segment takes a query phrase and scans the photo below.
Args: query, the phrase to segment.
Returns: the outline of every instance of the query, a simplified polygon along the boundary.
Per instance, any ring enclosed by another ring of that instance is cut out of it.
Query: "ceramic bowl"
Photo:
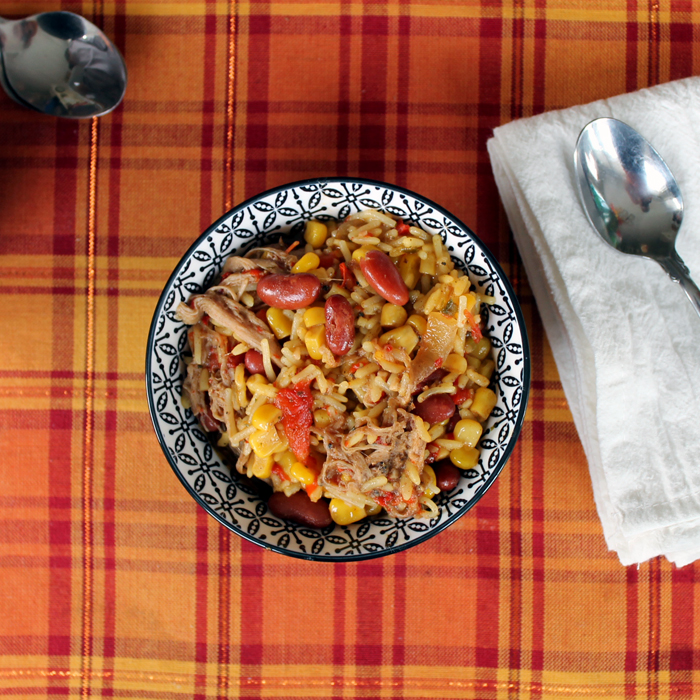
[[[226,528],[264,548],[295,557],[327,561],[353,561],[389,555],[420,543],[445,530],[477,503],[491,486],[510,457],[523,423],[529,390],[530,356],[524,321],[513,289],[495,258],[471,230],[443,208],[419,195],[385,183],[349,178],[326,178],[289,184],[267,191],[242,203],[209,227],[183,256],[168,281],[157,304],[148,339],[146,363],[146,381],[151,418],[165,457],[191,497]],[[464,472],[456,489],[435,497],[441,513],[437,518],[398,520],[380,514],[348,526],[332,525],[319,531],[275,518],[253,484],[230,468],[199,427],[190,410],[181,404],[187,327],[174,316],[178,304],[212,285],[228,256],[287,237],[300,236],[308,219],[342,219],[352,212],[372,207],[400,217],[431,233],[440,235],[458,267],[467,272],[472,282],[481,292],[495,297],[495,303],[482,309],[486,332],[491,341],[496,366],[491,385],[499,399],[486,425],[479,445],[481,456],[477,466]]]

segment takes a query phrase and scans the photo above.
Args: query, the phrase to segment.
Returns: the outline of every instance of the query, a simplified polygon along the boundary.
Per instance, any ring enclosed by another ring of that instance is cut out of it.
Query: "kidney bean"
[[[394,265],[388,255],[378,250],[370,250],[359,260],[361,270],[367,281],[377,294],[389,302],[399,306],[405,305],[409,298],[409,292],[398,270]]]
[[[244,362],[246,368],[250,374],[258,374],[265,375],[265,370],[262,355],[258,350],[250,349],[245,354]]]
[[[441,491],[445,492],[453,490],[458,484],[461,477],[460,470],[456,467],[448,460],[442,460],[433,466],[436,477],[437,486]]]
[[[450,395],[446,394],[435,394],[425,399],[422,403],[417,403],[413,413],[419,416],[425,421],[432,425],[447,420],[452,417],[456,409],[455,405]]]
[[[299,309],[308,306],[317,299],[321,291],[321,282],[315,275],[308,273],[286,275],[282,274],[270,274],[261,278],[257,285],[257,294],[262,301],[272,307],[282,309]]]
[[[343,295],[331,295],[325,302],[325,331],[326,343],[334,354],[340,356],[346,354],[353,345],[355,337],[355,321],[352,308],[348,300]]]
[[[199,413],[198,417],[203,428],[208,432],[217,432],[220,430],[220,426],[219,422],[215,419],[208,408],[207,408],[200,413]]]
[[[414,393],[420,393],[431,384],[440,380],[445,376],[447,376],[448,372],[442,368],[438,368],[432,372],[432,373],[416,386]]]
[[[305,491],[298,491],[290,496],[280,492],[273,493],[268,502],[268,506],[273,514],[278,517],[287,520],[309,527],[323,528],[330,525],[332,521],[327,502],[322,499],[313,503]]]

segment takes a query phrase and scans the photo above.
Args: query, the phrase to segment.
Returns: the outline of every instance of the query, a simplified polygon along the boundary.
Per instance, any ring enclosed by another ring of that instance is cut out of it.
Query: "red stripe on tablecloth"
[[[218,627],[217,658],[218,668],[217,687],[219,700],[227,700],[229,696],[229,665],[231,656],[230,651],[231,575],[231,533],[226,527],[218,527],[218,536],[219,567],[218,576]]]
[[[267,157],[268,137],[266,116],[268,112],[269,94],[269,75],[271,16],[262,14],[251,14],[249,18],[249,42],[248,55],[256,58],[248,62],[248,102],[254,101],[260,106],[256,107],[256,117],[249,107],[246,123],[246,165],[245,196],[249,197],[265,190],[268,166]]]
[[[373,667],[382,665],[383,635],[383,587],[381,583],[383,575],[383,565],[380,560],[357,564],[356,574],[358,579],[362,584],[357,586],[355,607],[356,611],[355,656],[355,664],[359,666]],[[375,670],[374,677],[378,675]]]
[[[65,499],[70,502],[72,492],[70,439],[73,428],[73,411],[61,408],[52,398],[49,419],[51,438],[49,445],[49,477],[52,495],[58,500],[49,499],[48,508],[49,553],[50,561],[48,592],[48,668],[58,670],[67,668],[71,650],[71,608],[73,600],[71,585],[72,556],[71,513],[58,499]],[[54,270],[60,269],[56,266],[58,256],[75,256],[75,243],[78,125],[71,122],[55,120],[56,168],[54,187],[54,219],[53,238]],[[71,366],[74,352],[73,342],[74,314],[62,305],[54,302],[52,309],[54,334],[52,348],[55,364]],[[58,676],[50,676],[47,680],[47,691],[53,693],[67,687],[65,680]]]
[[[384,16],[371,16],[365,15],[362,19],[362,29],[363,41],[361,67],[361,96],[359,108],[360,118],[358,141],[359,152],[366,154],[358,160],[358,176],[384,180],[385,166],[384,155],[386,147],[386,74],[385,69],[387,57],[388,18]],[[369,100],[364,99],[365,95],[370,96]]]
[[[333,609],[332,613],[333,631],[333,649],[332,653],[333,671],[332,685],[334,690],[332,700],[342,697],[342,688],[344,683],[343,668],[346,662],[346,617],[345,613],[346,607],[347,564],[336,562],[333,566]]]
[[[240,691],[240,700],[260,700],[262,689],[262,678],[261,667],[263,659],[263,623],[264,619],[263,588],[263,549],[247,541],[242,541],[241,546],[241,596],[240,605],[241,615],[240,678],[245,680],[245,688]]]
[[[208,549],[208,535],[211,518],[205,510],[199,507],[196,512],[196,531],[195,540],[196,544],[195,605],[195,674],[194,683],[195,689],[194,700],[205,700],[207,693],[207,671],[206,666],[208,659],[208,578],[209,574]]]
[[[410,61],[410,40],[411,20],[408,14],[409,6],[409,0],[400,0],[400,7],[406,8],[398,17],[398,34],[399,38],[398,47],[399,59],[398,64],[396,144],[396,155],[395,172],[396,184],[406,187],[407,185],[409,143],[408,138],[409,93]]]
[[[228,211],[232,208],[235,189],[234,184],[234,170],[235,162],[234,151],[236,140],[235,100],[236,74],[236,62],[237,6],[235,0],[229,0],[229,16],[227,26],[227,75],[225,137],[224,176],[224,211]]]
[[[670,660],[669,658],[671,685],[684,683],[692,684],[693,670],[697,665],[696,660],[695,618],[693,601],[695,580],[695,567],[687,566],[680,569],[673,569],[671,573],[671,618],[674,622],[671,629],[670,650]]]
[[[693,24],[686,19],[692,17],[693,4],[692,0],[674,0],[671,4],[671,20],[668,27],[670,44],[674,49],[669,52],[670,68],[669,80],[680,79],[693,74]]]
[[[406,606],[405,602],[407,598],[407,571],[406,560],[407,556],[405,551],[394,555],[394,582],[393,615],[394,631],[391,660],[394,671],[392,678],[396,696],[401,698],[403,694],[403,675],[401,671],[406,661],[406,648],[403,642],[406,638]]]
[[[659,694],[660,649],[661,609],[661,560],[657,557],[648,562],[649,578],[649,602],[649,630],[647,668],[648,674],[647,678],[648,698],[656,698]]]
[[[338,22],[339,26],[338,91],[337,121],[336,132],[336,175],[341,176],[349,176],[349,161],[350,127],[349,121],[350,109],[350,87],[351,63],[350,56],[352,20],[349,12],[350,0],[341,0],[340,5]]]

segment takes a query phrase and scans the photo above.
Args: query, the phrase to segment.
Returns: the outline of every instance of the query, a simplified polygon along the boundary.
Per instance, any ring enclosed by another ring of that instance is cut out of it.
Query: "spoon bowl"
[[[601,118],[588,123],[580,133],[574,153],[578,191],[586,215],[594,229],[604,241],[620,252],[653,259],[660,264],[674,281],[679,282],[700,316],[700,292],[690,276],[688,270],[675,249],[675,241],[683,219],[683,200],[677,182],[662,158],[646,139],[629,125],[613,118]]]
[[[71,118],[87,118],[103,115],[113,110],[121,102],[126,88],[127,74],[124,60],[117,48],[99,28],[84,18],[69,12],[57,11],[41,13],[19,20],[0,19],[0,83],[10,97],[20,104],[49,115]]]

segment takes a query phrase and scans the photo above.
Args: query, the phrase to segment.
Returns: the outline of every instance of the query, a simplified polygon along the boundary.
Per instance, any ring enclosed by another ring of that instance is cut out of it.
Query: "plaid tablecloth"
[[[0,696],[10,698],[570,698],[688,698],[700,696],[700,589],[696,565],[677,570],[661,560],[625,569],[605,547],[583,454],[542,327],[501,208],[484,145],[494,126],[518,118],[700,73],[700,14],[691,0],[548,0],[243,2],[235,0],[53,2],[0,0],[0,16],[15,18],[43,10],[64,9],[84,14],[113,37],[128,61],[129,85],[124,105],[106,118],[78,122],[42,117],[0,96],[0,662]],[[495,486],[451,529],[402,554],[358,564],[308,563],[258,549],[220,526],[191,500],[170,469],[157,443],[147,411],[144,378],[145,338],[158,295],[176,262],[202,230],[236,203],[271,186],[308,177],[345,174],[375,178],[408,187],[440,203],[473,228],[505,266],[527,318],[533,361],[531,398],[522,438]]]

